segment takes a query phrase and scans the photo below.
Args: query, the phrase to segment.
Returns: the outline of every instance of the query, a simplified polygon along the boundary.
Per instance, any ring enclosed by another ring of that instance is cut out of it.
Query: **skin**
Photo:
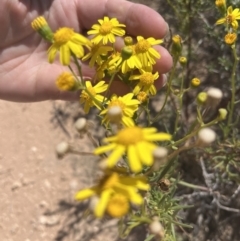
[[[76,32],[85,33],[99,19],[104,16],[115,17],[122,23],[126,24],[126,30],[129,35],[134,36],[140,35],[146,37],[163,38],[168,31],[168,26],[162,17],[155,11],[143,5],[132,3],[125,0],[70,0],[72,1],[60,0],[1,0],[0,11],[0,99],[12,101],[23,102],[39,101],[51,99],[78,100],[79,96],[79,92],[62,92],[58,90],[55,85],[55,81],[58,75],[64,70],[69,68],[61,66],[56,60],[52,65],[47,62],[47,50],[49,46],[31,27],[32,20],[42,14],[47,20],[50,26],[54,31],[61,27],[65,26],[73,28]],[[167,50],[160,46],[156,47],[162,56],[156,65],[156,70],[163,74],[169,71],[172,65],[172,59]],[[126,86],[118,81],[113,87],[112,91],[122,95],[126,90]],[[95,70],[83,65],[83,75],[89,77],[93,76]],[[162,75],[155,85],[160,88],[163,84],[164,77]]]

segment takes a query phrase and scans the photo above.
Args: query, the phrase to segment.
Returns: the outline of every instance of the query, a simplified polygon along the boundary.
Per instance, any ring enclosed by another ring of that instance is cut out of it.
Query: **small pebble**
[[[52,226],[53,226],[59,223],[60,221],[60,220],[59,216],[55,215],[49,216],[43,215],[39,217],[39,223],[43,225]]]
[[[50,205],[44,200],[42,200],[39,205],[40,208],[46,208]]]
[[[23,185],[19,182],[17,181],[15,182],[14,182],[11,189],[13,190],[11,191],[13,191],[21,187]]]

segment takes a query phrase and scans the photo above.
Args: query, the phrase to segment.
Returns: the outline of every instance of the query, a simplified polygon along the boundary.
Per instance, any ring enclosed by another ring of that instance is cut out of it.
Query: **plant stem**
[[[194,189],[202,190],[205,191],[209,191],[207,187],[200,186],[189,183],[184,181],[180,181],[178,180],[177,184],[187,187]],[[170,181],[175,182],[176,180],[177,179],[171,178],[170,177]]]
[[[179,125],[179,121],[181,114],[181,112],[183,108],[183,96],[185,92],[184,89],[184,68],[182,71],[181,85],[180,88],[180,94],[178,96],[179,103],[179,107],[177,107],[176,114],[176,119],[174,127],[174,132],[173,137],[175,137],[177,133]]]
[[[172,82],[175,72],[177,64],[178,58],[175,58],[174,61],[173,69],[172,69],[167,85],[167,91],[163,105],[161,109],[156,116],[152,119],[150,124],[152,125],[154,122],[158,121],[159,118],[166,104],[171,91],[171,86]]]
[[[230,103],[228,119],[227,124],[227,129],[224,134],[226,139],[231,129],[230,126],[232,123],[233,116],[235,103],[236,85],[236,71],[239,60],[239,58],[237,56],[235,44],[232,48],[232,52],[234,57],[234,62],[231,77],[231,90],[232,94]]]

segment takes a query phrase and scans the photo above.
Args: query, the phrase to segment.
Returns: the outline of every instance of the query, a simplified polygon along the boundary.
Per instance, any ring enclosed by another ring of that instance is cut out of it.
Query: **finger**
[[[146,6],[140,4],[136,4],[128,1],[122,0],[94,0],[90,1],[77,1],[77,11],[79,18],[80,23],[81,23],[83,28],[88,29],[95,23],[104,16],[114,17],[118,19],[120,22],[125,24],[126,26],[127,33],[134,36],[141,35],[145,37],[163,38],[168,31],[168,25],[161,16],[154,10]]]
[[[169,53],[164,47],[158,45],[153,47],[159,52],[161,57],[157,60],[155,65],[153,67],[154,70],[159,72],[163,74],[169,72],[173,64],[172,56]]]
[[[140,4],[133,3],[128,1],[124,1],[114,0],[108,0],[106,7],[106,13],[111,17],[116,17],[118,20],[126,25],[126,29],[128,34],[135,36],[141,35],[145,37],[163,38],[168,31],[168,26],[167,24],[160,14],[159,14],[154,10],[144,5]]]

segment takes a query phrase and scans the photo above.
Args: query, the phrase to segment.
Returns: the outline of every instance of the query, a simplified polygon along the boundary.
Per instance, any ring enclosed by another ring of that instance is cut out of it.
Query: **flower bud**
[[[185,66],[187,62],[187,58],[183,56],[179,57],[179,63],[183,66]]]
[[[122,109],[118,106],[113,106],[109,108],[107,112],[107,119],[112,123],[119,123],[121,121],[122,117]]]
[[[132,56],[133,52],[132,48],[128,46],[127,46],[123,47],[123,48],[121,52],[121,55],[123,59],[124,60],[128,59]]]
[[[153,156],[155,160],[161,160],[167,157],[168,153],[168,150],[164,147],[159,147],[155,148],[153,152]]]
[[[163,237],[164,239],[164,229],[162,225],[157,218],[153,218],[153,220],[149,225],[149,232],[154,235],[156,235],[159,239],[160,237],[160,241]]]
[[[132,37],[128,36],[127,35],[124,39],[124,42],[126,46],[132,45],[133,44],[133,40]]]
[[[215,3],[216,6],[223,15],[225,14],[226,10],[226,0],[216,0]]]
[[[65,154],[66,155],[70,149],[70,147],[68,143],[66,142],[63,142],[59,143],[56,147],[56,153],[58,158],[63,158]]]
[[[202,105],[206,103],[207,99],[207,93],[205,92],[200,92],[197,96],[197,103],[200,105]]]
[[[226,44],[231,45],[232,45],[236,42],[237,36],[237,34],[235,33],[230,33],[226,34],[224,39]]]
[[[31,25],[34,30],[38,32],[41,36],[42,37],[46,40],[50,42],[54,41],[53,40],[53,33],[46,20],[43,16],[41,16],[36,18],[32,21]]]
[[[224,0],[216,0],[215,3],[215,4],[217,7],[221,7],[226,6],[226,1]]]
[[[182,49],[182,40],[180,36],[178,35],[174,35],[172,38],[172,48],[171,50],[173,55],[176,56],[174,55],[179,55],[181,53]]]
[[[226,109],[222,108],[221,108],[217,111],[219,112],[218,119],[221,120],[225,120],[227,116],[228,113]]]
[[[154,163],[152,167],[152,168],[154,171],[158,171],[160,169],[161,165],[165,163],[167,159],[168,151],[165,147],[159,147],[155,148],[153,152]]]
[[[194,88],[198,87],[201,83],[200,79],[196,78],[194,78],[191,80],[191,84],[190,84],[192,88]]]
[[[84,118],[81,118],[77,119],[77,120],[74,125],[77,131],[81,133],[85,131],[86,131],[87,127],[87,120]]]
[[[208,128],[205,128],[201,129],[198,133],[198,140],[200,145],[206,145],[210,144],[216,140],[216,134],[212,129]]]
[[[213,107],[217,105],[221,100],[223,96],[223,94],[221,90],[217,88],[213,87],[212,87],[208,89],[207,94],[207,104]]]

